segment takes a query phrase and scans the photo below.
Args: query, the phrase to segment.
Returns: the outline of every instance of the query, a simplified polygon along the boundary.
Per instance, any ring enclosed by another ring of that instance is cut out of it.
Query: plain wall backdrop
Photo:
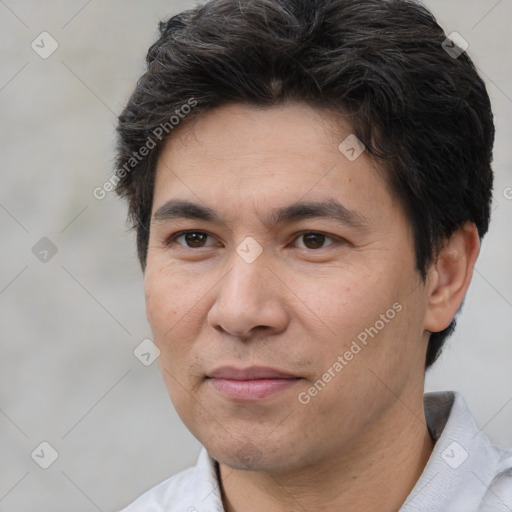
[[[0,112],[1,118],[0,241],[0,512],[117,511],[144,491],[195,462],[200,446],[178,419],[168,396],[156,362],[146,368],[132,352],[151,332],[145,317],[143,279],[136,257],[134,238],[125,221],[126,207],[112,192],[103,200],[94,199],[92,190],[106,181],[113,170],[115,122],[143,69],[146,51],[157,35],[157,22],[196,4],[190,1],[80,0],[0,0]],[[497,128],[494,165],[495,185],[491,229],[486,236],[455,335],[448,342],[443,355],[427,378],[427,390],[460,390],[482,430],[498,445],[512,446],[512,227],[512,71],[511,0],[432,0],[427,3],[447,33],[459,32],[469,44],[468,51],[488,84]]]

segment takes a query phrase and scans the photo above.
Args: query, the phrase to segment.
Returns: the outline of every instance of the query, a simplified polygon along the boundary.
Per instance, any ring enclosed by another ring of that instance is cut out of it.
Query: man
[[[406,0],[214,0],[160,24],[161,38],[148,50],[148,66],[119,120],[117,192],[128,200],[145,281],[147,316],[160,354],[159,363],[170,397],[183,422],[204,447],[196,466],[168,479],[136,500],[125,511],[273,512],[290,511],[512,511],[512,451],[492,446],[472,418],[461,396],[453,392],[424,394],[424,374],[438,356],[468,289],[482,238],[488,229],[493,176],[490,168],[494,129],[488,94],[468,55],[446,35],[426,8]]]

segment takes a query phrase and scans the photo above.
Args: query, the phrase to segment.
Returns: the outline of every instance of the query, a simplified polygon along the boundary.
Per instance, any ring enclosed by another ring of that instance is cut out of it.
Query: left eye
[[[305,239],[305,245],[311,245],[314,247],[308,246],[299,248],[314,249],[320,249],[326,239],[334,240],[334,238],[320,232],[304,232],[300,234],[295,240]]]

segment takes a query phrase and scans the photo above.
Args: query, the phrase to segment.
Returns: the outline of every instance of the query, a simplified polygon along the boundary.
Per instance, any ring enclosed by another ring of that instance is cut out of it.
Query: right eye
[[[186,231],[181,231],[170,236],[165,243],[169,247],[173,245],[173,244],[182,237],[184,241],[184,244],[178,243],[179,246],[190,249],[208,247],[204,245],[205,240],[211,236],[207,233],[202,231],[197,231],[190,230]]]

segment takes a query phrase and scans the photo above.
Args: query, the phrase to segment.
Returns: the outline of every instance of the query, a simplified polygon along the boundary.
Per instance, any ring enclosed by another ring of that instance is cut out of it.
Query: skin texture
[[[219,224],[200,220],[152,220],[145,277],[147,316],[160,352],[159,363],[173,404],[186,426],[219,462],[224,507],[228,511],[244,512],[297,510],[394,511],[403,504],[425,466],[433,447],[423,412],[424,362],[429,333],[445,329],[455,314],[468,287],[479,248],[477,231],[473,224],[465,225],[448,240],[424,283],[415,267],[412,233],[399,202],[392,195],[374,161],[365,153],[350,162],[337,147],[350,133],[350,127],[333,114],[298,103],[263,109],[234,103],[203,114],[192,125],[181,127],[166,144],[158,161],[152,213],[170,199],[185,199],[215,209],[225,222]],[[226,365],[238,367],[269,366],[301,377],[286,389],[258,401],[234,400],[220,394],[206,377],[213,369]],[[333,198],[367,218],[366,226],[354,227],[323,218],[309,219],[269,229],[264,223],[271,209],[302,200],[320,200]],[[332,365],[349,350],[354,339],[396,304],[402,307],[376,334],[337,372]],[[263,252],[250,264],[235,251],[247,236],[257,240]],[[305,404],[297,398],[307,392],[331,367],[331,380]],[[208,234],[193,244],[183,236],[166,245],[172,235],[186,229]],[[303,230],[319,232],[320,239],[297,235]]]

